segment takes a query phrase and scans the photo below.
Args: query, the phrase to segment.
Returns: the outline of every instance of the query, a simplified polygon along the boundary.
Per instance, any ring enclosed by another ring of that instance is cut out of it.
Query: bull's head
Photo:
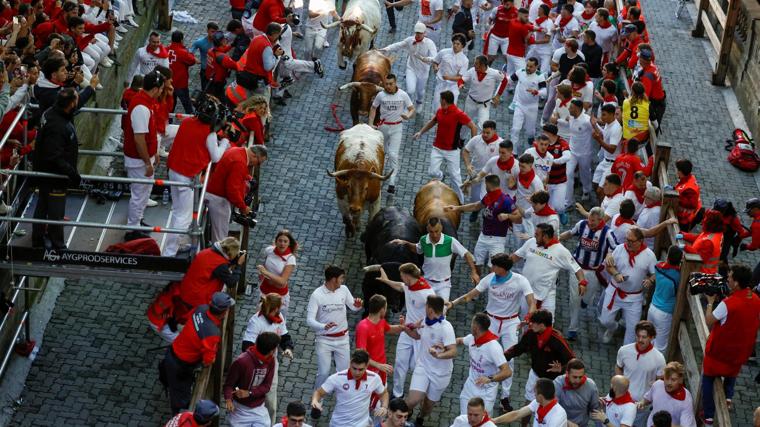
[[[369,187],[375,180],[384,181],[388,179],[394,171],[392,169],[387,175],[382,175],[375,172],[374,167],[370,170],[354,169],[341,170],[333,172],[327,171],[328,176],[335,178],[340,183],[346,187],[348,201],[348,208],[351,219],[351,224],[346,224],[348,232],[352,232],[359,227],[362,210],[366,201]]]
[[[384,89],[383,88],[373,83],[365,82],[352,82],[339,87],[341,91],[350,89],[355,92],[359,100],[358,106],[359,104],[358,114],[364,116],[368,116],[371,104],[376,94]]]
[[[362,43],[362,31],[366,31],[371,38],[376,34],[377,30],[372,28],[369,26],[360,22],[349,20],[340,20],[329,25],[321,24],[323,28],[328,29],[340,25],[340,48],[343,56],[351,58],[353,57],[354,50]]]

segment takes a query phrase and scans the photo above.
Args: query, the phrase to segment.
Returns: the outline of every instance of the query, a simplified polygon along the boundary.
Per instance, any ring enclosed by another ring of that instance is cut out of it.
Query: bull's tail
[[[331,104],[331,113],[337,125],[337,127],[324,126],[324,130],[331,132],[341,132],[346,129],[345,128],[345,127],[340,120],[337,114],[337,110],[338,106],[337,104]]]

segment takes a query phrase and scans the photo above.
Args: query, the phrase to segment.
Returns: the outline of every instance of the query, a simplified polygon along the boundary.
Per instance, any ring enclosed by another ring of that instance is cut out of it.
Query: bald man
[[[592,412],[591,417],[606,427],[633,427],[637,411],[636,403],[631,396],[628,390],[630,382],[624,375],[614,375],[610,382],[611,387],[610,392],[607,396],[602,399],[606,406],[606,411],[598,410]]]

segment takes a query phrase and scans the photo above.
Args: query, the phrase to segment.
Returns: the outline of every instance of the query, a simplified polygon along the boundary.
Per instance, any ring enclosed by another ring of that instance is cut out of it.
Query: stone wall
[[[734,41],[729,59],[728,78],[734,90],[746,121],[754,138],[758,138],[760,134],[760,3],[756,0],[741,0]]]

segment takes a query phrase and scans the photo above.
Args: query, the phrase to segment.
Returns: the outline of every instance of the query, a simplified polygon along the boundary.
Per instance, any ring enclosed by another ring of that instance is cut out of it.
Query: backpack
[[[156,241],[150,237],[136,239],[121,243],[111,245],[106,250],[106,252],[114,253],[161,256],[160,249]]]
[[[735,129],[732,134],[732,139],[726,141],[725,148],[729,153],[727,159],[732,165],[743,171],[750,172],[756,172],[760,167],[760,157],[756,152],[754,143],[744,130],[740,129]]]

